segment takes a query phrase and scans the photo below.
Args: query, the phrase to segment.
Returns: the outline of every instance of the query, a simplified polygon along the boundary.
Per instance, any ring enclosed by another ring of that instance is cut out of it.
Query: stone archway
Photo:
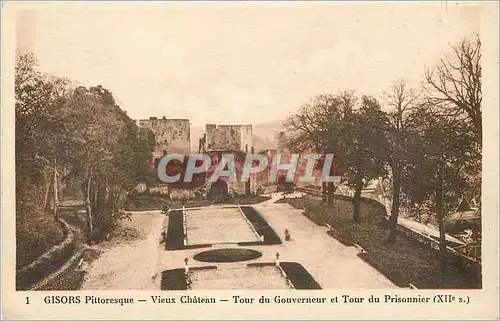
[[[229,192],[227,183],[223,180],[219,178],[217,181],[211,184],[210,190],[207,196],[208,199],[214,201],[220,201],[225,200],[229,198]]]

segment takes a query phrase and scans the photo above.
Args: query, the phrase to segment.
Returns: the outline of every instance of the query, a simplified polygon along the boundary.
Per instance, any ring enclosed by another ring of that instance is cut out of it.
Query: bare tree
[[[452,47],[452,54],[443,57],[435,68],[430,70],[426,70],[425,75],[427,95],[432,105],[442,107],[442,111],[447,115],[456,117],[469,118],[472,124],[477,143],[481,146],[482,132],[482,114],[481,105],[482,101],[481,78],[482,71],[481,64],[481,41],[477,34],[474,40],[464,38],[456,45]]]

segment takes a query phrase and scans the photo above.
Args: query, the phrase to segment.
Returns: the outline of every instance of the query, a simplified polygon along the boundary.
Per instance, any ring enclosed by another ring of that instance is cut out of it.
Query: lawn
[[[217,206],[200,209],[185,210],[185,225],[187,232],[187,245],[212,244],[225,244],[243,242],[253,242],[260,241],[259,235],[258,237],[244,216],[239,208],[235,206],[220,208]]]
[[[205,269],[191,269],[191,286],[193,290],[234,290],[241,289],[252,290],[275,289],[285,290],[290,288],[285,278],[280,273],[274,264],[264,266],[243,266],[227,268]]]
[[[387,232],[380,222],[386,211],[372,202],[362,202],[361,209],[361,223],[357,224],[352,221],[353,207],[351,201],[345,198],[336,197],[333,205],[326,204],[318,197],[308,195],[301,199],[290,199],[284,200],[299,209],[304,209],[306,216],[318,225],[329,224],[332,228],[331,235],[344,244],[350,246],[357,243],[367,251],[359,256],[373,266],[397,285],[401,287],[407,287],[411,283],[419,288],[427,288],[431,289],[440,287],[440,263],[438,253],[413,239],[400,235],[396,244],[388,244],[387,239]],[[446,275],[444,279],[444,288],[481,288],[481,277],[475,274],[462,271],[449,257],[446,262]]]

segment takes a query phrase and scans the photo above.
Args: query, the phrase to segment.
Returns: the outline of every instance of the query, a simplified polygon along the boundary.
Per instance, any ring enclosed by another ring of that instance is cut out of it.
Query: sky
[[[421,3],[309,3],[300,2],[282,3],[165,3],[151,2],[147,3],[83,4],[43,4],[30,7],[33,13],[19,21],[18,43],[36,52],[42,70],[76,81],[87,86],[100,84],[113,92],[120,106],[134,119],[165,116],[169,118],[189,118],[193,125],[215,124],[259,124],[283,119],[315,95],[350,90],[379,97],[398,79],[403,79],[418,87],[426,66],[431,67],[460,39],[480,32],[480,11],[471,4],[447,2]]]

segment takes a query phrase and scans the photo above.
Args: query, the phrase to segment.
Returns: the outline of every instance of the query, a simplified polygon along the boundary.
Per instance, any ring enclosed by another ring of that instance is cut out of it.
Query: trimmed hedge
[[[283,270],[287,275],[288,278],[292,283],[296,289],[302,289],[311,290],[322,289],[321,287],[301,264],[294,262],[283,262],[279,264]]]
[[[166,270],[162,272],[161,286],[161,290],[188,290],[188,284],[185,273],[185,269],[172,269],[170,270]],[[202,270],[206,270],[217,269],[217,266],[202,266],[200,267],[190,267],[190,271]]]
[[[165,245],[165,250],[178,250],[184,248],[184,239],[183,218],[183,214],[182,210],[172,210],[169,214],[168,226]]]
[[[248,206],[241,207],[244,214],[254,227],[257,233],[264,236],[264,240],[263,245],[272,245],[281,244],[282,242],[280,238],[273,229],[262,216],[262,215],[255,210],[255,208]],[[262,242],[242,242],[238,245],[255,245],[262,244]]]
[[[188,290],[187,282],[185,276],[185,269],[173,269],[171,270],[167,270],[162,272],[161,286],[161,290]]]
[[[288,278],[293,285],[295,289],[304,289],[309,290],[322,289],[321,287],[315,280],[311,275],[300,263],[294,262],[281,262],[280,265],[281,269],[285,272]],[[277,263],[265,262],[259,262],[255,263],[251,263],[247,264],[247,267],[260,267],[275,266]]]

